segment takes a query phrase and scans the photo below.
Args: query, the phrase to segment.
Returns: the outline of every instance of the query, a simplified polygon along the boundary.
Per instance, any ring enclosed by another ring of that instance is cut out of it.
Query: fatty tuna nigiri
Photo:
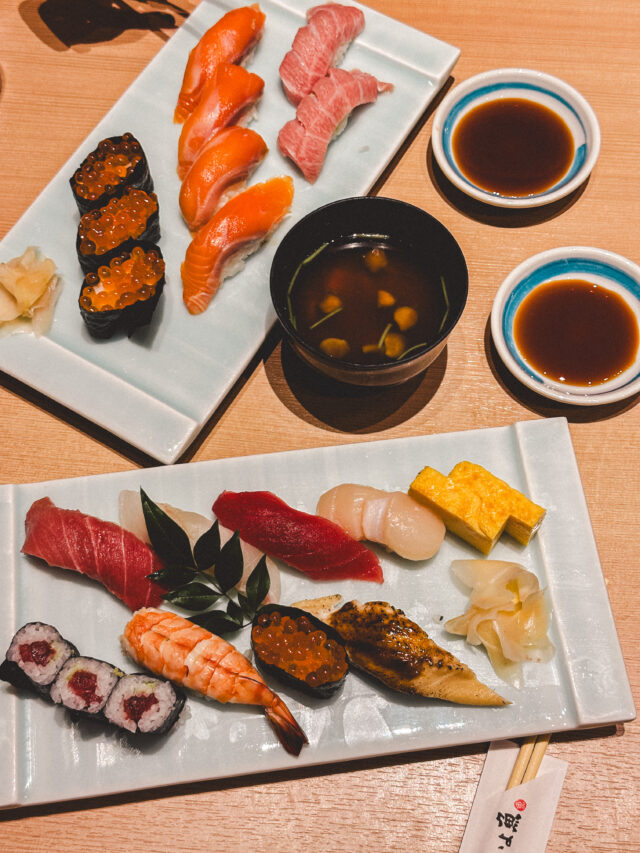
[[[113,594],[119,598],[132,610],[145,606],[156,606],[161,602],[164,590],[146,576],[163,569],[164,565],[149,546],[119,525],[87,515],[79,511],[59,508],[46,496],[33,503],[27,513],[25,524],[26,535],[22,550],[25,554],[43,559],[48,565],[79,572],[99,581]]]
[[[357,8],[333,3],[315,6],[307,12],[307,25],[299,29],[294,39],[291,50],[286,54],[279,68],[280,75],[287,98],[295,105],[312,90],[315,83],[326,74],[330,67],[338,64],[347,47],[363,30],[365,23],[364,14]]]
[[[316,580],[356,579],[381,583],[383,579],[382,569],[377,556],[350,536],[340,527],[329,520],[294,509],[272,493],[263,491],[239,493],[224,491],[213,504],[213,511],[220,523],[240,532],[240,537],[271,556],[279,559]]]
[[[278,146],[282,154],[293,160],[310,183],[314,183],[321,171],[328,146],[332,139],[344,126],[349,115],[357,106],[376,101],[379,92],[390,91],[393,87],[389,84],[381,82],[371,75],[357,70],[348,71],[338,68],[331,68],[327,76],[317,81],[312,90],[298,105],[295,118],[284,124],[278,136]]]
[[[257,3],[249,6],[231,10],[207,31],[190,53],[185,70],[182,85],[174,115],[174,122],[183,123],[199,101],[204,85],[213,75],[220,62],[235,63],[241,60],[255,45],[262,36],[265,18]]]
[[[180,135],[178,149],[178,176],[183,179],[203,147],[214,134],[231,124],[238,122],[261,97],[264,87],[264,81],[259,76],[248,71],[241,66],[226,63],[222,63],[216,69],[212,77],[203,88],[202,95],[198,104],[184,124]]]
[[[190,230],[197,230],[209,220],[218,206],[223,194],[234,186],[239,189],[242,184],[264,159],[268,150],[265,142],[259,134],[248,128],[233,125],[221,131],[205,144],[187,174],[182,184],[179,201],[182,214]]]
[[[298,755],[303,745],[308,742],[306,736],[281,698],[270,689],[246,657],[224,639],[173,613],[149,608],[137,611],[125,627],[122,642],[123,648],[132,658],[155,674],[173,681],[222,703],[237,703],[261,706],[282,745],[291,754]]]
[[[273,178],[263,183],[254,185],[231,199],[195,234],[188,248],[181,269],[183,285],[183,298],[189,313],[196,314],[205,310],[221,283],[230,262],[234,263],[234,271],[237,271],[236,263],[240,256],[244,257],[256,249],[289,211],[293,197],[293,181],[289,176]]]
[[[317,514],[336,523],[357,540],[365,539],[383,544],[402,557],[412,560],[423,560],[432,557],[442,544],[446,530],[444,523],[437,515],[403,492],[388,492],[370,487],[351,484],[341,484],[331,489],[320,497],[316,510]]]

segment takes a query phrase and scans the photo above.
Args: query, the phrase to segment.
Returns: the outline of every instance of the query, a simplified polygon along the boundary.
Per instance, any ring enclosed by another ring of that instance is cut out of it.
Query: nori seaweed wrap
[[[97,270],[99,266],[106,265],[121,252],[130,248],[138,241],[158,243],[160,236],[159,211],[156,193],[148,193],[138,188],[128,188],[118,197],[112,198],[105,206],[85,213],[80,219],[76,243],[77,255],[84,273]]]
[[[0,666],[0,678],[19,688],[32,689],[48,697],[51,685],[68,659],[78,654],[77,648],[62,637],[54,627],[40,622],[30,622],[19,629],[12,639],[4,661]]]
[[[123,135],[103,139],[94,150],[85,159],[70,179],[70,183],[75,200],[81,215],[91,210],[105,206],[111,198],[121,195],[127,187],[136,187],[150,193],[154,188],[145,154],[138,140],[130,132]]]
[[[185,703],[186,695],[181,688],[147,673],[134,673],[123,676],[118,682],[111,693],[104,707],[104,715],[109,722],[133,734],[164,734],[174,725]]]
[[[165,285],[165,264],[160,250],[157,244],[136,240],[130,248],[121,252],[108,263],[85,275],[79,299],[80,312],[89,332],[93,337],[103,339],[109,338],[117,331],[125,331],[130,336],[135,329],[149,323]]]
[[[341,687],[349,669],[349,664],[344,643],[339,635],[333,628],[306,611],[278,604],[268,604],[260,608],[252,623],[251,644],[258,667],[266,674],[274,676],[289,686],[293,686],[317,698],[327,699]]]

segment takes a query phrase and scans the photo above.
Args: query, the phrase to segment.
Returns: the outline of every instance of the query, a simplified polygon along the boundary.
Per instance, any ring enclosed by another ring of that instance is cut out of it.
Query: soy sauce
[[[572,164],[574,155],[574,141],[568,126],[558,114],[537,102],[515,98],[503,98],[482,104],[469,111],[460,121],[454,131],[452,142],[453,154],[463,174],[477,186],[489,192],[506,196],[523,197],[543,192],[558,182],[566,173]]]
[[[530,365],[549,379],[577,386],[598,385],[619,375],[633,364],[637,354],[640,334],[635,314],[625,300],[616,293],[591,282],[575,279],[548,282],[536,288],[523,300],[514,317],[514,336],[517,347]]]

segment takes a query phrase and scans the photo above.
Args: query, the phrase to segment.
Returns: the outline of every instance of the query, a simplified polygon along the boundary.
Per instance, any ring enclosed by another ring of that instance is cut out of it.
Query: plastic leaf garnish
[[[261,557],[247,580],[246,595],[235,589],[242,577],[244,568],[242,551],[238,531],[234,533],[222,547],[217,519],[197,541],[192,549],[185,531],[147,496],[141,488],[142,508],[151,544],[159,557],[167,563],[164,568],[148,576],[168,590],[163,599],[195,615],[189,616],[193,622],[217,634],[224,634],[238,630],[251,622],[270,590],[270,580],[265,555]],[[225,606],[226,610],[213,608],[219,602]]]

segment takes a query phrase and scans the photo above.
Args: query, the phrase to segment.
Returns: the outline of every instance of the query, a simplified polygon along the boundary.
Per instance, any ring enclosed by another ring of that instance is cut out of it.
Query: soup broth
[[[437,278],[430,278],[425,271],[407,259],[401,248],[381,240],[350,237],[324,246],[300,267],[290,287],[290,317],[300,336],[308,343],[320,349],[328,355],[363,364],[389,363],[414,354],[437,339],[443,328],[449,311],[449,305],[445,282]]]

